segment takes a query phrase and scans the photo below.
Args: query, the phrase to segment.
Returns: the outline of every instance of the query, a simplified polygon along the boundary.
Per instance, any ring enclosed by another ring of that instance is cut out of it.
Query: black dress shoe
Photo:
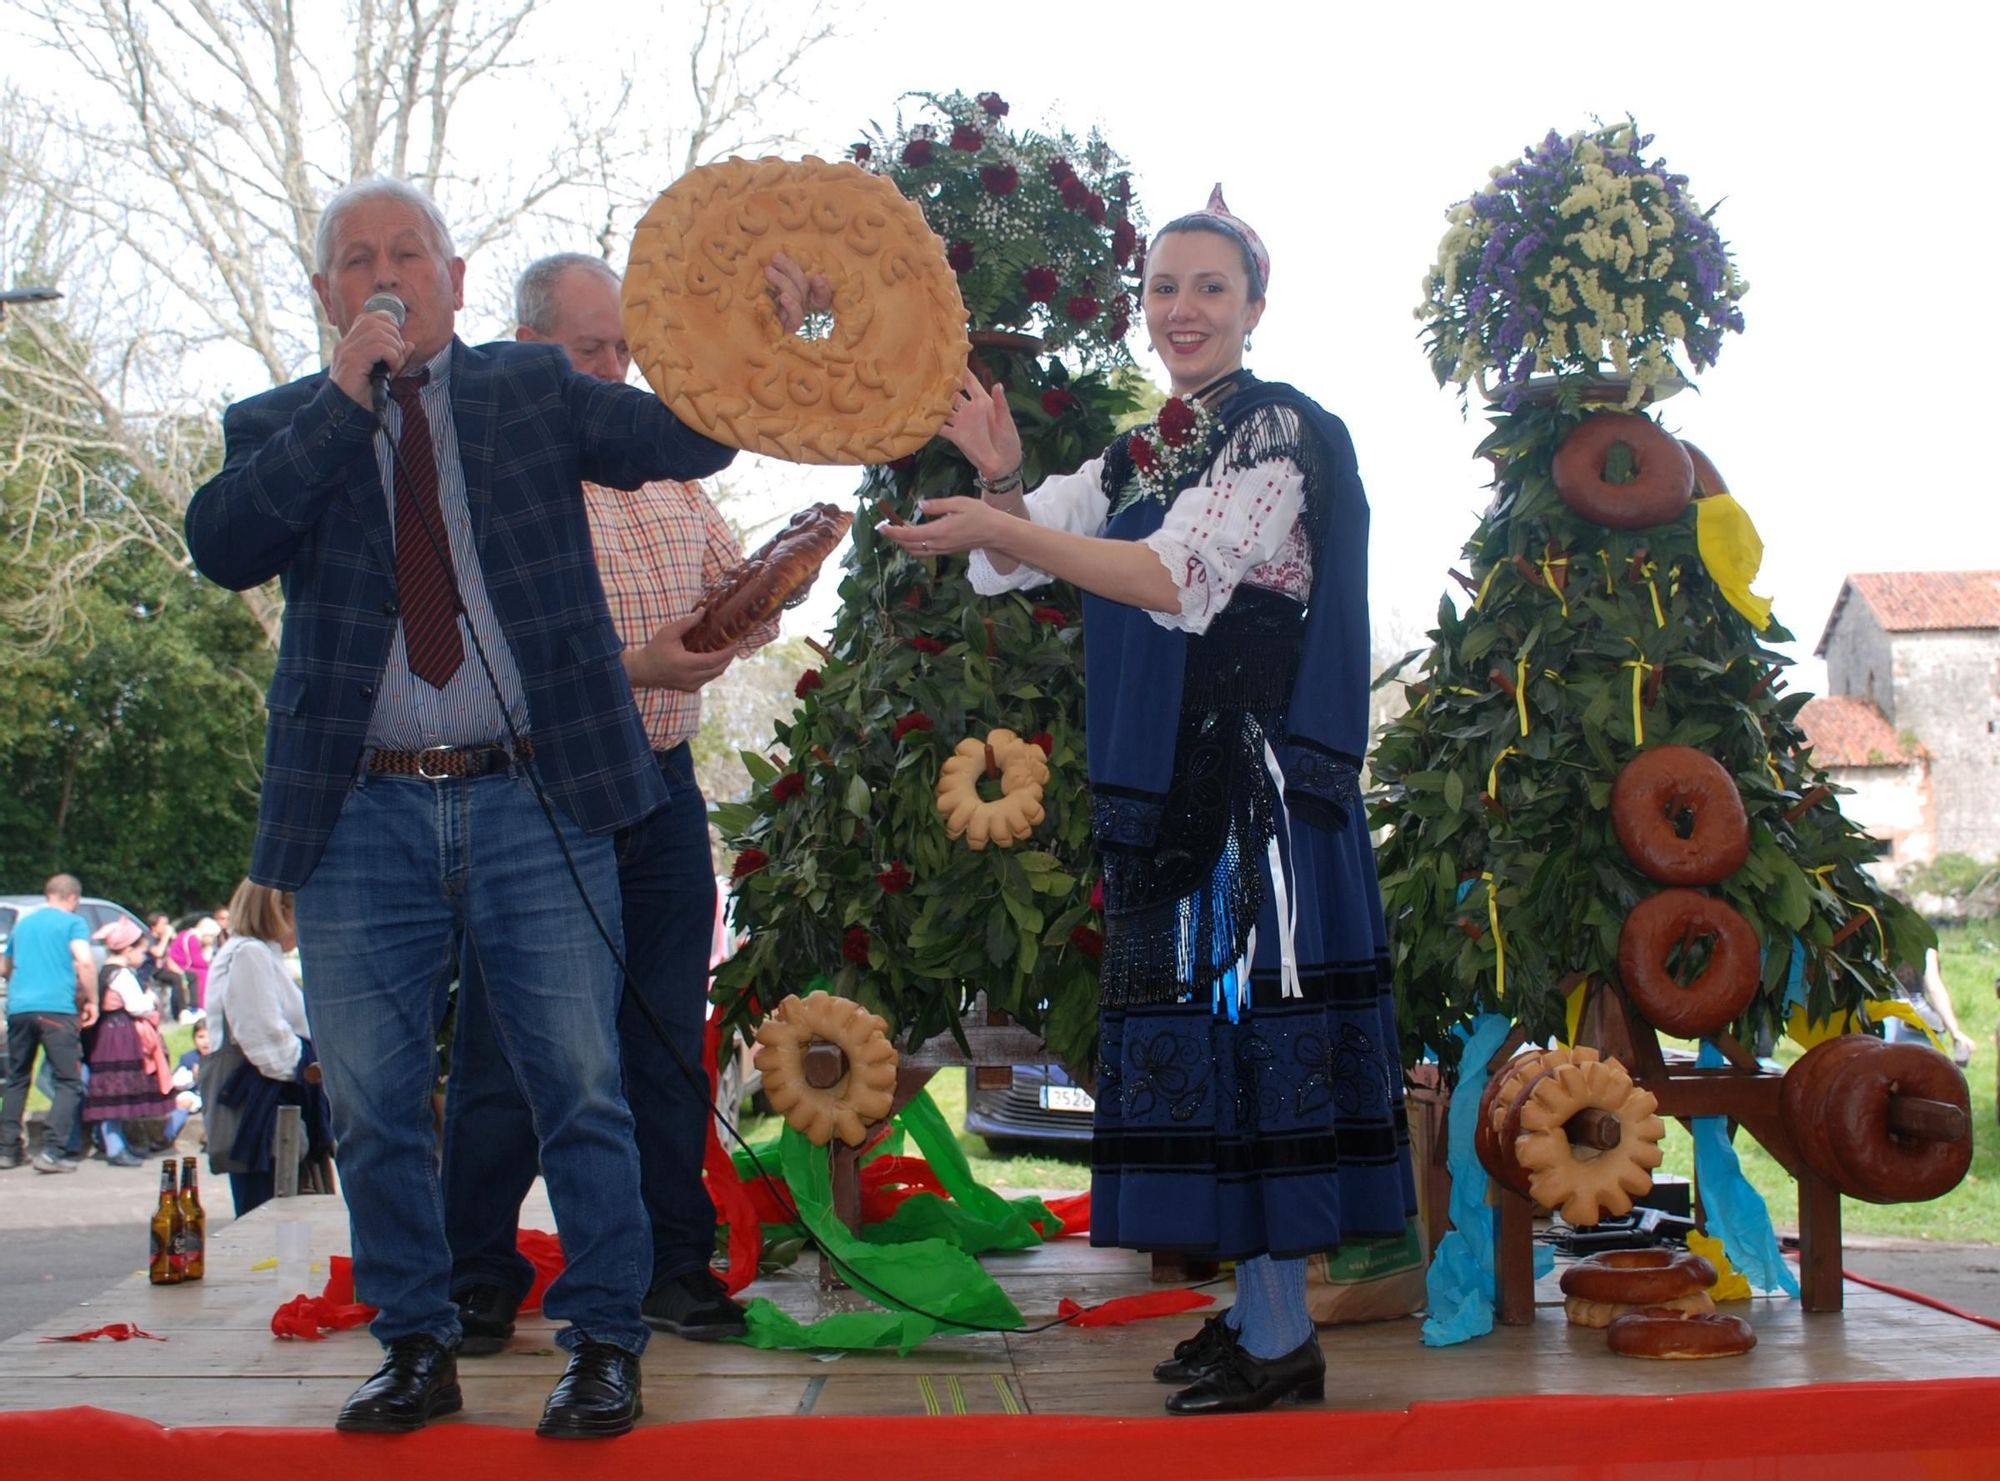
[[[585,1341],[571,1355],[565,1372],[550,1396],[536,1432],[543,1437],[570,1438],[609,1437],[628,1433],[641,1413],[639,1357],[613,1344]]]
[[[677,1277],[658,1281],[647,1293],[642,1304],[642,1318],[649,1327],[692,1341],[714,1341],[747,1334],[747,1323],[743,1308],[730,1298],[723,1283],[705,1267]]]
[[[1259,1411],[1281,1401],[1320,1402],[1324,1399],[1325,1359],[1315,1335],[1293,1351],[1275,1359],[1259,1359],[1239,1345],[1231,1348],[1217,1364],[1191,1386],[1168,1397],[1165,1408],[1173,1414],[1241,1413]]]
[[[431,1419],[459,1411],[463,1406],[453,1351],[433,1337],[419,1334],[389,1342],[384,1361],[376,1373],[347,1399],[334,1425],[341,1431],[403,1433],[419,1429]]]
[[[515,1320],[519,1303],[498,1285],[482,1284],[471,1288],[453,1298],[459,1310],[462,1332],[459,1354],[467,1357],[492,1355],[501,1352],[515,1332]]]
[[[1237,1331],[1227,1323],[1224,1313],[1206,1319],[1196,1336],[1176,1344],[1171,1358],[1156,1364],[1152,1372],[1156,1381],[1179,1385],[1191,1384],[1202,1377],[1218,1363],[1225,1352],[1236,1347],[1240,1341]]]

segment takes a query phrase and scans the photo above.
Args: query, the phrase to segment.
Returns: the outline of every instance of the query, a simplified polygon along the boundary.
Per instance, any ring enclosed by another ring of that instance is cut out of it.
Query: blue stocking
[[[1253,1356],[1268,1361],[1288,1354],[1313,1338],[1313,1327],[1306,1305],[1307,1259],[1276,1260],[1263,1256],[1239,1263],[1239,1299],[1236,1307],[1244,1312],[1241,1322],[1241,1345]],[[1244,1269],[1255,1266],[1246,1299],[1243,1282]]]

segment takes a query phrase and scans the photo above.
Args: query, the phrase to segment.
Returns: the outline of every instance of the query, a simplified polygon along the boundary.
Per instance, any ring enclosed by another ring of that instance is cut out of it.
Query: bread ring
[[[1883,1043],[1872,1053],[1849,1059],[1834,1068],[1825,1081],[1820,1106],[1826,1141],[1854,1196],[1875,1203],[1924,1202],[1941,1196],[1955,1188],[1969,1170],[1973,1149],[1969,1134],[1954,1141],[1923,1140],[1896,1134],[1889,1126],[1890,1096],[1899,1093],[1954,1104],[1970,1118],[1970,1098],[1965,1077],[1951,1060],[1925,1043]]]
[[[1528,1177],[1513,1158],[1511,1140],[1503,1144],[1499,1137],[1500,1128],[1521,1089],[1538,1073],[1549,1051],[1530,1050],[1513,1057],[1490,1075],[1477,1109],[1474,1133],[1474,1150],[1490,1177],[1524,1196],[1528,1196]]]
[[[1824,1094],[1832,1074],[1850,1058],[1874,1053],[1886,1047],[1881,1040],[1856,1032],[1821,1041],[1785,1070],[1780,1090],[1780,1116],[1802,1162],[1837,1191],[1852,1196],[1855,1192],[1833,1154],[1822,1109]]]
[[[1659,1308],[1644,1308],[1615,1319],[1607,1331],[1609,1350],[1620,1355],[1659,1359],[1694,1359],[1724,1357],[1749,1352],[1757,1343],[1755,1332],[1743,1318],[1718,1314],[1684,1315]]]
[[[699,621],[682,636],[683,646],[692,653],[716,652],[733,645],[760,624],[778,613],[789,599],[815,577],[820,567],[850,528],[853,516],[829,503],[818,503],[800,511],[758,551],[705,587],[700,598]]]
[[[804,998],[789,994],[757,1029],[756,1063],[763,1076],[762,1090],[774,1110],[816,1145],[828,1145],[836,1135],[849,1146],[860,1146],[866,1138],[868,1125],[886,1118],[893,1104],[899,1056],[888,1036],[887,1022],[850,1000],[818,991]],[[813,1087],[805,1077],[803,1058],[806,1047],[816,1040],[835,1044],[846,1055],[847,1071],[831,1088]]]
[[[1604,1252],[1578,1260],[1564,1272],[1558,1284],[1565,1295],[1589,1302],[1622,1304],[1633,1307],[1659,1305],[1706,1291],[1718,1278],[1711,1261],[1685,1251],[1656,1248]]]
[[[1735,779],[1718,761],[1691,747],[1663,744],[1643,751],[1620,770],[1611,794],[1611,816],[1618,841],[1642,872],[1657,882],[1681,887],[1715,884],[1740,869],[1749,856],[1752,836]],[[1688,837],[1680,837],[1675,822],[1684,811],[1693,817]]]
[[[1694,486],[1693,464],[1686,450],[1647,416],[1620,412],[1597,412],[1589,415],[1567,434],[1554,456],[1552,475],[1559,496],[1579,515],[1596,523],[1619,529],[1644,529],[1669,523],[1678,517],[1688,502]],[[1629,447],[1636,475],[1630,483],[1614,484],[1603,479],[1606,452],[1617,442]]]
[[[633,357],[658,395],[685,424],[725,444],[803,463],[880,464],[913,453],[930,440],[951,410],[969,355],[965,309],[940,239],[892,183],[849,162],[829,163],[811,156],[801,161],[731,159],[689,171],[662,194],[636,227],[623,288],[624,322]],[[780,252],[831,282],[832,328],[823,340],[785,332],[763,271]]]
[[[1689,889],[1664,890],[1640,902],[1627,916],[1619,941],[1619,973],[1632,1002],[1649,1022],[1671,1035],[1691,1039],[1704,1037],[1723,1029],[1749,1006],[1759,983],[1760,961],[1757,934],[1742,915],[1724,901]],[[1675,947],[1702,935],[1714,938],[1713,952],[1705,969],[1686,988],[1680,985],[1666,965]]]
[[[1659,1145],[1666,1132],[1653,1093],[1635,1087],[1624,1067],[1613,1059],[1560,1066],[1533,1086],[1519,1115],[1521,1133],[1514,1144],[1517,1161],[1530,1175],[1530,1193],[1537,1203],[1559,1212],[1571,1225],[1593,1226],[1607,1213],[1617,1217],[1630,1211],[1634,1198],[1652,1190],[1651,1170],[1664,1160]],[[1620,1124],[1620,1142],[1608,1150],[1571,1145],[1564,1124],[1579,1112],[1593,1109],[1613,1112]]]
[[[944,819],[948,837],[963,838],[972,850],[983,850],[990,842],[1004,849],[1028,837],[1044,819],[1043,793],[1050,774],[1046,755],[1039,746],[1006,729],[994,729],[983,741],[973,736],[962,740],[943,764],[935,792],[936,807]],[[999,797],[988,801],[980,796],[977,785],[990,764],[998,770]]]
[[[1704,498],[1727,495],[1728,489],[1712,461],[1693,443],[1680,439],[1680,445],[1689,456],[1694,476],[1693,497]]]
[[[1597,1329],[1607,1328],[1612,1321],[1630,1312],[1642,1309],[1640,1305],[1631,1303],[1591,1301],[1577,1296],[1567,1296],[1563,1302],[1567,1324]],[[1705,1289],[1666,1301],[1644,1303],[1665,1310],[1692,1315],[1709,1314],[1716,1309],[1714,1301]]]

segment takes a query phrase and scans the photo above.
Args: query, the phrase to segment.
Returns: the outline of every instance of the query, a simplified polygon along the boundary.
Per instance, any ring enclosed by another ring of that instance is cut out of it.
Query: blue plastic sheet
[[[1693,1118],[1694,1168],[1708,1234],[1720,1240],[1731,1263],[1757,1290],[1781,1290],[1797,1298],[1801,1287],[1782,1255],[1765,1203],[1743,1173],[1722,1117]],[[1715,1069],[1729,1063],[1713,1043],[1703,1042],[1696,1062],[1699,1067]]]
[[[1478,1105],[1487,1082],[1487,1063],[1507,1036],[1512,1021],[1500,1014],[1487,1014],[1476,1020],[1468,1037],[1463,1029],[1455,1030],[1465,1041],[1447,1123],[1447,1162],[1451,1177],[1449,1212],[1452,1224],[1433,1256],[1426,1279],[1429,1314],[1422,1331],[1423,1344],[1434,1347],[1452,1345],[1490,1332],[1494,1312],[1498,1211],[1487,1206],[1488,1177],[1475,1152],[1473,1141]],[[1553,1268],[1553,1250],[1537,1245],[1533,1266],[1538,1279]]]

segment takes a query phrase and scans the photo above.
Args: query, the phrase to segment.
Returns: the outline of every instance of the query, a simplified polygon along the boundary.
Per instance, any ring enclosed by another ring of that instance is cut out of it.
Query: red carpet
[[[2000,1379],[1910,1381],[1651,1398],[1543,1395],[1415,1406],[1407,1412],[1314,1410],[1208,1420],[1129,1420],[1052,1416],[728,1420],[657,1426],[613,1442],[542,1442],[529,1431],[444,1423],[407,1437],[346,1436],[306,1429],[163,1428],[92,1407],[0,1415],[0,1448],[11,1476],[261,1476],[306,1481],[458,1476],[626,1481],[637,1475],[869,1481],[939,1477],[955,1481],[1021,1481],[1025,1477],[1258,1481],[1313,1477],[1380,1477],[1408,1481],[1915,1481],[1991,1481],[2000,1476]]]

